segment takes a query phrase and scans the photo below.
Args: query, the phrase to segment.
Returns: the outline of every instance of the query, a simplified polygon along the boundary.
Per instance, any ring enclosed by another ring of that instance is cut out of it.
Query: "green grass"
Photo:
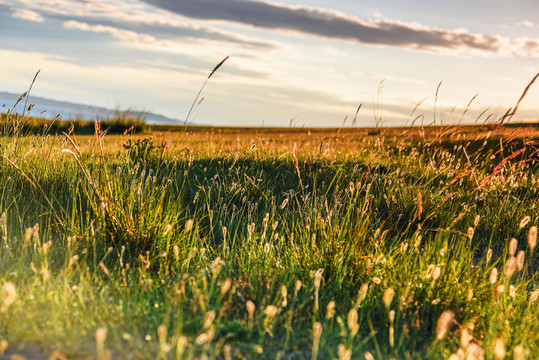
[[[31,358],[62,354],[70,358],[126,359],[255,358],[301,359],[306,358],[444,359],[459,353],[474,358],[501,358],[501,350],[514,359],[539,357],[539,328],[537,254],[531,247],[539,214],[539,176],[536,129],[528,128],[505,130],[456,128],[423,136],[418,131],[403,137],[389,130],[369,136],[362,130],[282,130],[278,132],[255,129],[202,129],[191,132],[188,127],[174,147],[178,134],[155,133],[151,139],[132,136],[77,137],[71,140],[57,135],[0,137],[0,222],[0,348],[7,358],[15,353]],[[516,250],[510,247],[511,238],[516,238]]]

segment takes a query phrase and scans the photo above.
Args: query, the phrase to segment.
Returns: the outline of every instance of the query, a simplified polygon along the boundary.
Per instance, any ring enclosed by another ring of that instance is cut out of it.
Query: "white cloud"
[[[34,11],[26,9],[17,9],[13,11],[12,16],[18,18],[23,19],[28,21],[39,22],[43,22],[44,18],[38,13]]]
[[[535,39],[484,35],[460,29],[453,30],[425,26],[421,24],[382,19],[366,20],[329,9],[303,6],[293,6],[271,1],[219,0],[183,0],[179,2],[175,0],[141,0],[144,2],[189,18],[213,21],[226,21],[271,30],[283,30],[333,39],[355,42],[371,46],[383,46],[437,52],[480,53],[506,55],[539,56],[539,40]]]
[[[86,23],[71,20],[63,23],[64,28],[69,29],[73,29],[98,33],[105,33],[109,34],[118,39],[126,41],[139,42],[145,42],[150,43],[156,41],[156,38],[150,35],[138,33],[133,31],[125,30],[117,28],[111,26],[97,25],[90,25]]]
[[[533,22],[526,20],[522,20],[524,21],[520,21],[517,25],[527,27],[532,28],[536,26]]]

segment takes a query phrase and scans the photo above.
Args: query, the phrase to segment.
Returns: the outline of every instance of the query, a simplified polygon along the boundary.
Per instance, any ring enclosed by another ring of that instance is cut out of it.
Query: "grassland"
[[[15,133],[0,138],[0,351],[6,359],[17,354],[29,359],[195,359],[352,359],[539,359],[539,285],[536,240],[539,215],[539,128],[531,126],[467,127],[396,129],[233,129],[189,128],[179,133],[157,131],[142,135],[105,135],[98,129],[94,136],[52,134],[20,136]]]

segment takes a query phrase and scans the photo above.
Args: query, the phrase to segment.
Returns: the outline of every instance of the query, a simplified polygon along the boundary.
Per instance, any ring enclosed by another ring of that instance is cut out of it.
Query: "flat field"
[[[537,235],[539,216],[539,128],[533,125],[397,129],[267,129],[187,128],[180,132],[154,132],[142,135],[33,135],[0,136],[0,358],[53,359],[317,359],[539,359],[539,291]]]

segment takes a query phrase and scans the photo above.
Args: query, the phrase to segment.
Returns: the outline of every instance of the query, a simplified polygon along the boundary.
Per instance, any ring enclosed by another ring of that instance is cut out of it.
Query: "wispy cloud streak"
[[[434,51],[445,51],[449,50],[465,52],[470,51],[506,55],[539,56],[539,41],[534,39],[475,34],[462,29],[456,30],[439,29],[420,25],[379,19],[375,20],[364,20],[331,10],[302,6],[293,6],[267,1],[239,0],[141,0],[146,3],[187,17],[206,20],[222,20],[245,24],[262,28],[287,30],[324,37],[357,42],[371,45],[386,46]]]

